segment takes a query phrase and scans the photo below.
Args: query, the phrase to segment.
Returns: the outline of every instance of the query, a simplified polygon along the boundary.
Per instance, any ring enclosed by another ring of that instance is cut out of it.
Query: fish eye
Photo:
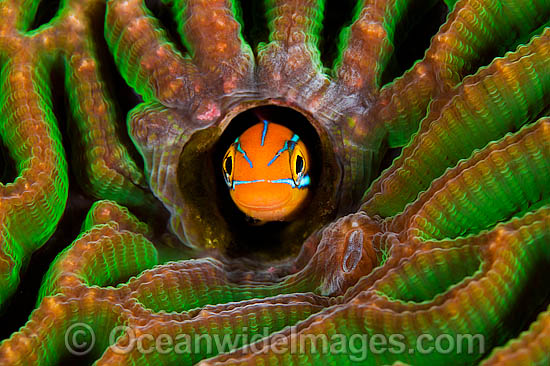
[[[303,158],[301,155],[299,155],[296,157],[295,170],[297,174],[298,174],[302,173],[304,165]]]
[[[225,158],[224,166],[225,172],[227,175],[231,175],[232,171],[232,158],[231,156],[227,156],[226,160]]]
[[[234,160],[234,146],[232,145],[225,154],[222,165],[223,169],[224,177],[226,183],[228,187],[232,187],[234,168],[233,170]]]
[[[305,175],[307,168],[307,162],[306,157],[304,153],[298,144],[293,150],[290,163],[291,165],[292,176],[294,181],[296,185],[300,185],[301,179]]]

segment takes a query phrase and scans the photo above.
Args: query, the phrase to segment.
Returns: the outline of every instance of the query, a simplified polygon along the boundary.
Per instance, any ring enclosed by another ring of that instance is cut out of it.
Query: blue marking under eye
[[[265,120],[263,121],[264,125],[261,138],[261,146],[264,146],[264,143],[267,132],[268,126],[268,122],[269,121]]]
[[[246,153],[242,148],[240,144],[240,141],[239,143],[237,138],[236,143],[237,141],[237,151],[243,154],[243,156],[245,159],[249,164],[250,168],[253,168],[253,165],[251,161],[248,157]]]
[[[310,183],[310,179],[309,175],[304,175],[300,180],[299,184],[297,186],[293,179],[288,178],[284,179],[282,179],[272,180],[268,182],[275,183],[282,183],[291,185],[293,188],[297,188],[299,189],[308,187]]]
[[[310,184],[310,179],[309,175],[304,175],[300,181],[300,185],[299,183],[298,188],[304,188],[309,186]]]

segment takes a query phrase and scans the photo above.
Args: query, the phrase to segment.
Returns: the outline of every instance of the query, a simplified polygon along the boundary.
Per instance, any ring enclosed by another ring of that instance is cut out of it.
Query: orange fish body
[[[223,170],[226,183],[230,190],[231,197],[237,207],[247,215],[261,222],[272,221],[284,221],[292,219],[304,205],[309,192],[310,181],[309,170],[309,156],[305,145],[301,139],[288,128],[281,125],[264,120],[246,130],[228,149],[223,160]]]

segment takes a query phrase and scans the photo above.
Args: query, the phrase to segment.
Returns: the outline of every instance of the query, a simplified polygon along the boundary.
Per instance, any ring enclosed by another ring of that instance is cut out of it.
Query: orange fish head
[[[226,183],[230,190],[230,196],[238,208],[247,215],[262,222],[271,221],[286,221],[292,219],[300,210],[307,200],[310,184],[309,168],[310,164],[309,155],[305,145],[301,139],[288,128],[281,125],[264,120],[246,130],[228,149],[223,159],[222,166]]]

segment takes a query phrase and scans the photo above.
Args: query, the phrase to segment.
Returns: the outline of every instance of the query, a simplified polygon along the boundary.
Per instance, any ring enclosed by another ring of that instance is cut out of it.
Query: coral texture
[[[323,65],[320,48],[325,3],[321,0],[267,0],[264,5],[269,38],[253,48],[244,38],[238,2],[226,0],[167,0],[157,4],[140,0],[66,0],[51,20],[33,30],[39,6],[38,1],[0,0],[0,134],[17,172],[13,182],[0,185],[0,306],[7,310],[33,252],[46,244],[62,218],[69,195],[69,179],[95,200],[76,239],[56,256],[43,278],[35,308],[26,324],[0,344],[0,365],[36,365],[90,361],[97,365],[348,365],[540,365],[550,362],[550,312],[546,270],[550,263],[550,81],[550,2],[543,0],[465,0],[455,1],[359,0],[349,26],[342,31],[334,66]],[[300,217],[276,229],[250,226],[230,208],[216,156],[243,113],[256,109],[303,116],[303,121],[287,121],[288,126],[309,130],[318,162],[313,198]],[[423,57],[395,80],[385,81],[394,63],[400,28],[435,6],[449,8],[445,21],[432,39]],[[107,86],[107,57],[141,100],[127,115],[128,139],[118,115],[116,97]],[[72,143],[64,140],[51,88],[54,70],[62,70]],[[270,233],[280,247],[243,257],[236,248],[246,236]],[[230,337],[232,344],[194,342],[199,337]],[[171,11],[172,24],[150,10],[157,5]],[[144,160],[144,170],[132,152],[133,145]],[[384,170],[384,157],[400,153]],[[70,348],[70,339],[86,350]],[[65,148],[74,155],[68,165]]]

